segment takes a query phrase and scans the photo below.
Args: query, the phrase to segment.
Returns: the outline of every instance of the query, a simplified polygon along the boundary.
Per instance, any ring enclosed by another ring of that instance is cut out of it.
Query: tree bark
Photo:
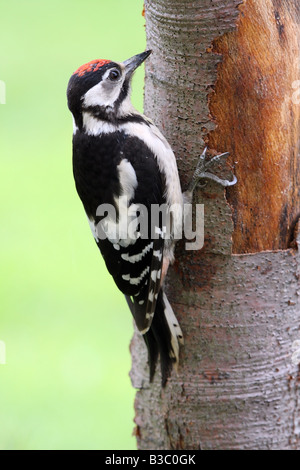
[[[161,390],[159,372],[153,384],[149,384],[146,351],[142,340],[136,332],[131,345],[133,364],[131,374],[133,386],[138,389],[135,402],[138,449],[300,449],[300,368],[296,350],[300,336],[300,266],[298,224],[300,209],[300,165],[299,160],[300,108],[295,88],[300,78],[300,8],[297,0],[198,0],[145,0],[147,42],[153,53],[146,63],[145,114],[150,116],[169,140],[177,156],[183,190],[187,186],[203,147],[207,144],[212,154],[229,150],[231,165],[238,178],[238,185],[225,191],[213,182],[196,191],[195,202],[205,204],[205,245],[201,251],[185,251],[184,243],[178,242],[175,263],[169,273],[166,285],[168,296],[182,328],[185,340],[178,374],[173,374],[165,389]]]

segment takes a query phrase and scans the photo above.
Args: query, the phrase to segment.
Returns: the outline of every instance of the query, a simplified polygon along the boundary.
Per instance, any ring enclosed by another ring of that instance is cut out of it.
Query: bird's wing
[[[152,152],[140,139],[133,137],[128,137],[122,151],[122,157],[118,167],[121,192],[115,199],[118,220],[112,221],[107,217],[98,222],[108,231],[108,237],[102,241],[97,235],[96,221],[90,221],[91,227],[108,269],[119,289],[124,293],[137,325],[138,329],[144,333],[150,328],[154,313],[157,299],[161,284],[161,275],[164,245],[164,216],[153,217],[153,209],[159,211],[160,206],[164,204],[165,183],[162,177],[156,160]],[[114,238],[113,233],[118,234]]]

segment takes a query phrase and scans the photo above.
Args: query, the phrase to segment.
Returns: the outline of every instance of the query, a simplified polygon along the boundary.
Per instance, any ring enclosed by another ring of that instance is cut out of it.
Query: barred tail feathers
[[[162,385],[164,388],[173,368],[177,371],[179,360],[179,345],[183,343],[183,337],[181,329],[165,293],[161,290],[158,296],[155,312],[150,329],[143,335],[148,351],[148,356],[150,371],[150,383],[153,379],[158,358],[160,356],[161,371],[162,379]]]

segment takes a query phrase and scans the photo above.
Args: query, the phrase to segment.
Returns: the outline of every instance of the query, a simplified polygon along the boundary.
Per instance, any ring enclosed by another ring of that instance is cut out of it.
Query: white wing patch
[[[138,233],[134,235],[128,232],[128,227],[131,221],[137,219],[137,213],[138,205],[129,203],[135,195],[135,190],[138,184],[135,171],[132,165],[127,159],[123,159],[117,167],[121,189],[120,197],[116,197],[114,198],[116,206],[118,210],[119,217],[107,216],[100,222],[108,240],[111,242],[116,250],[120,250],[120,246],[125,247],[135,243],[139,235]],[[99,242],[99,237],[97,231],[97,227],[94,219],[88,217],[89,224],[93,235],[96,241]],[[142,254],[130,257],[128,257],[127,261],[132,262],[138,261],[138,256],[145,254],[153,247],[148,245],[144,250]]]
[[[133,198],[135,190],[138,184],[136,174],[134,169],[130,162],[126,159],[123,159],[117,167],[118,173],[119,171],[119,176],[122,193],[122,195],[125,195],[129,201]]]

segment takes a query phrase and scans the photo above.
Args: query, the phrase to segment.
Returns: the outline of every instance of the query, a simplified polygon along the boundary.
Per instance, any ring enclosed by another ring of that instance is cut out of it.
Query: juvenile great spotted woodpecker
[[[157,360],[160,355],[162,385],[165,386],[173,367],[177,368],[179,357],[179,345],[184,343],[181,329],[163,289],[163,283],[169,264],[173,262],[175,241],[172,234],[182,223],[182,208],[184,200],[179,178],[175,156],[169,144],[151,120],[137,111],[132,105],[130,99],[130,87],[133,73],[152,51],[146,51],[120,63],[107,60],[94,60],[78,68],[70,78],[67,91],[68,106],[73,116],[73,171],[77,192],[82,202],[93,234],[107,267],[117,286],[125,296],[138,329],[143,336],[147,347],[151,382],[154,376]],[[153,230],[151,207],[163,205],[167,208],[175,207],[179,210],[171,213],[171,236],[165,238],[163,221],[159,217]],[[207,162],[203,152],[186,196],[190,198],[200,178],[219,179],[207,171],[211,161]],[[141,236],[138,225],[130,232],[129,225],[142,207],[146,210],[147,236]],[[117,218],[105,217],[101,207],[114,209]],[[235,184],[226,180],[219,180],[224,185]]]

